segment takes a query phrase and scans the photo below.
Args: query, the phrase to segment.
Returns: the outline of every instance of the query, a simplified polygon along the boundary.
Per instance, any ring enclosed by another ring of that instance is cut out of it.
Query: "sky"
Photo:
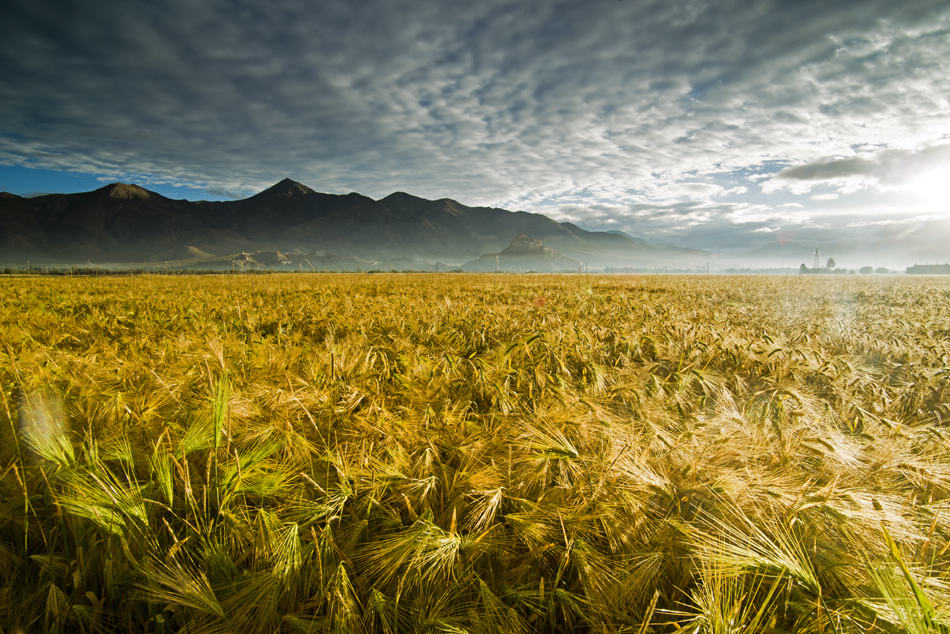
[[[408,0],[225,2],[98,0],[94,3],[7,0],[0,9],[0,189],[23,195],[88,190],[116,180],[134,182],[173,198],[225,200],[246,197],[287,176],[325,193],[357,192],[377,198],[398,190],[428,198],[542,213],[592,229],[616,229],[660,243],[738,253],[784,244],[876,243],[897,231],[914,245],[950,228],[950,3],[942,1],[702,1],[578,0],[443,2]]]

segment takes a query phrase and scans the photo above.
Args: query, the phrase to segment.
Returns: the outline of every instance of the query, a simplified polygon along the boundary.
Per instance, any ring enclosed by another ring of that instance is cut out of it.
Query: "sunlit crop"
[[[777,278],[398,275],[264,276],[6,279],[0,292],[0,416],[0,626],[4,631],[467,632],[950,632],[950,280],[814,276]]]

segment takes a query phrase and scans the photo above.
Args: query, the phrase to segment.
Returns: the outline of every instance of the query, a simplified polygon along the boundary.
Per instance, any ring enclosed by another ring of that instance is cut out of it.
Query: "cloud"
[[[775,178],[780,179],[805,180],[829,180],[853,176],[867,176],[872,174],[877,165],[871,161],[859,158],[851,158],[822,161],[785,169],[780,172]]]
[[[537,4],[490,0],[460,5],[399,0],[312,4],[298,0],[141,4],[104,0],[88,6],[13,0],[0,26],[0,162],[77,171],[124,179],[146,177],[223,195],[247,195],[288,175],[322,191],[383,196],[397,189],[432,198],[450,196],[464,203],[543,211],[570,207],[576,219],[634,228],[627,213],[655,219],[648,231],[695,243],[702,227],[727,229],[749,214],[765,218],[782,204],[797,202],[814,211],[821,202],[794,198],[828,182],[838,191],[875,191],[900,181],[894,170],[950,138],[950,77],[942,70],[950,53],[950,9],[944,3],[868,0],[858,11],[838,2],[825,6],[775,1],[680,4],[651,0],[588,4],[559,0]]]
[[[246,192],[236,191],[211,186],[205,189],[205,191],[213,196],[218,197],[234,199],[241,199],[246,197]]]
[[[921,176],[939,170],[950,171],[950,144],[938,144],[913,150],[893,149],[884,150],[859,157],[824,159],[783,169],[774,176],[772,180],[763,185],[764,191],[779,191],[783,189],[799,193],[807,193],[817,186],[826,184],[846,193],[864,189],[872,189],[884,192],[913,189]],[[833,192],[811,196],[811,200],[831,200],[837,197]]]

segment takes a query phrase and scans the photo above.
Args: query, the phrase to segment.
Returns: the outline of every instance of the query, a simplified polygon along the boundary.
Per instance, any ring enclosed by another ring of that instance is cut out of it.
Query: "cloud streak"
[[[950,174],[950,144],[941,144],[914,150],[887,150],[861,157],[826,159],[783,169],[763,188],[769,191],[787,190],[806,193],[819,184],[829,184],[845,192],[861,189],[875,189],[879,191],[903,190],[914,187],[921,175],[943,170]]]

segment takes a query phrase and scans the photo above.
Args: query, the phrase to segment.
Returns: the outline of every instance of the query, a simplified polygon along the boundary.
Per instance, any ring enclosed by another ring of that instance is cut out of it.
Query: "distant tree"
[[[883,267],[878,267],[875,269],[875,273],[880,274],[887,274],[891,272],[887,269],[888,268]]]
[[[874,270],[873,267],[869,266],[864,266],[859,269],[860,274],[872,274]]]
[[[807,267],[805,263],[803,263],[800,265],[799,272],[801,273],[805,273],[808,271]]]
[[[834,259],[829,257],[826,263],[826,268],[830,269],[834,269],[836,267],[836,263]]]

